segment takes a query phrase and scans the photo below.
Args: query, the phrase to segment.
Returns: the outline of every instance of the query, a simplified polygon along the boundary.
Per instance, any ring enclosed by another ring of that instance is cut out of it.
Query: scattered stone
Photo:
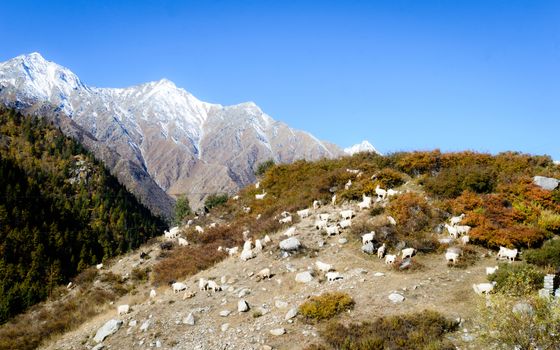
[[[345,238],[339,238],[338,241],[339,244],[345,244],[349,241]]]
[[[227,278],[226,276],[222,276],[220,280],[221,284],[226,284],[227,282]]]
[[[161,348],[162,344],[161,344],[160,340],[156,340],[155,346],[157,347],[155,348]]]
[[[321,248],[325,245],[325,241],[323,240],[319,240],[318,243],[318,247]]]
[[[405,297],[400,294],[396,293],[392,293],[387,297],[394,303],[399,303],[404,301],[405,299]]]
[[[261,349],[264,350],[272,350],[272,347],[267,345],[263,345]]]
[[[105,347],[105,345],[101,343],[98,344],[91,349],[92,350],[103,350]]]
[[[146,320],[140,327],[140,331],[143,332],[147,331],[147,330],[149,327],[151,323],[151,321],[150,320]]]
[[[194,316],[191,311],[182,321],[183,324],[188,324],[186,325],[194,326],[195,324],[195,320]]]
[[[196,294],[196,292],[192,291],[188,292],[184,292],[186,293],[183,295],[183,300],[189,299],[195,296]]]
[[[385,276],[385,274],[381,272],[378,272],[374,273],[374,276],[377,277],[381,277]]]
[[[399,269],[402,270],[409,268],[411,266],[412,262],[410,258],[407,258],[402,261],[399,266]]]
[[[247,312],[249,310],[249,306],[247,302],[243,299],[242,299],[238,301],[238,312]]]
[[[298,309],[296,308],[292,308],[286,313],[285,317],[285,320],[289,320],[297,316],[298,312]]]
[[[276,308],[283,309],[288,307],[288,303],[284,301],[280,300],[276,300],[275,303]]]
[[[297,273],[295,278],[296,282],[305,283],[311,282],[313,279],[313,277],[310,271],[304,271],[304,272]]]
[[[242,298],[250,294],[251,292],[251,290],[247,288],[243,288],[238,294],[238,297],[241,298]]]
[[[290,264],[286,264],[285,266],[288,272],[296,272],[297,270],[294,265]]]
[[[137,325],[137,321],[133,319],[129,321],[128,326],[131,327],[135,327]]]
[[[294,237],[290,237],[290,238],[283,240],[279,243],[280,249],[286,251],[293,251],[297,250],[301,247],[301,243],[298,239]]]
[[[534,314],[534,308],[529,304],[525,302],[519,302],[514,305],[512,309],[512,312],[516,314],[525,314],[531,316]]]
[[[220,311],[219,315],[222,317],[226,317],[230,315],[231,311],[229,310],[224,310]]]
[[[368,242],[368,243],[363,245],[361,248],[362,251],[367,254],[374,254],[374,246],[372,242]]]
[[[286,332],[285,328],[275,328],[277,329],[272,329],[270,332],[271,335],[278,336],[285,334]]]
[[[560,180],[553,178],[546,177],[540,176],[534,176],[533,179],[533,183],[538,186],[546,190],[551,191],[555,189],[558,185],[560,182]]]
[[[120,328],[124,321],[120,320],[112,319],[108,321],[96,332],[96,334],[93,339],[98,343],[102,342],[105,338],[111,335],[116,332]]]
[[[229,323],[226,323],[221,325],[221,330],[222,332],[226,332],[229,329],[230,325]]]

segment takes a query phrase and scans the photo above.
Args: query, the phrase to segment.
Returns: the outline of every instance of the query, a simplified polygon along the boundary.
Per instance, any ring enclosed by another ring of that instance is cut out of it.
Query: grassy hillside
[[[107,258],[130,250],[163,231],[165,223],[154,216],[120,185],[118,181],[76,141],[66,137],[56,128],[43,119],[26,117],[10,110],[0,110],[0,205],[0,296],[0,323],[47,297],[57,285],[68,282],[69,278],[93,264],[101,262]]]

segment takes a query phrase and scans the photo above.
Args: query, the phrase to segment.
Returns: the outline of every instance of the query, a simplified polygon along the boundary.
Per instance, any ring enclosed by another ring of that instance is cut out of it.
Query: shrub
[[[496,282],[495,291],[504,294],[514,296],[521,296],[529,294],[543,287],[543,282],[544,274],[531,265],[523,263],[519,264],[500,264],[498,270],[493,274],[488,276],[489,280]]]
[[[206,199],[204,203],[206,208],[211,209],[218,206],[222,205],[226,203],[228,199],[228,195],[226,194],[210,194]]]
[[[174,223],[177,225],[181,224],[183,221],[187,216],[192,214],[192,210],[191,210],[188,198],[184,195],[180,195],[182,196],[179,196],[175,204],[174,213]]]
[[[425,198],[418,194],[410,192],[398,196],[393,200],[390,203],[386,208],[389,214],[394,217],[399,224],[400,227],[409,232],[419,232],[428,226],[432,216],[431,209]]]
[[[524,252],[524,258],[528,263],[544,267],[551,266],[555,268],[560,267],[560,240],[556,239],[545,242],[541,248],[528,250]]]
[[[380,171],[376,173],[374,178],[376,183],[381,187],[386,189],[389,188],[394,188],[402,185],[405,181],[403,174],[397,171],[390,168],[385,168]],[[375,194],[374,190],[371,194]]]
[[[552,232],[556,234],[560,233],[560,214],[557,213],[551,210],[546,209],[540,212],[540,216],[538,219],[538,225],[541,229],[546,230]]]
[[[439,313],[434,311],[424,311],[416,313],[394,316],[381,317],[371,322],[365,322],[358,324],[351,324],[347,326],[339,323],[329,323],[321,335],[327,346],[333,349],[353,349],[358,350],[365,349],[435,349],[456,349],[448,340],[444,339],[445,334],[454,331],[457,327],[456,323],[447,319]],[[314,349],[326,349],[326,347],[318,346]]]
[[[274,166],[275,164],[274,160],[273,159],[269,159],[259,164],[258,163],[255,173],[256,176],[261,176],[265,174],[267,170]]]
[[[435,176],[424,179],[425,190],[432,195],[442,198],[454,198],[460,195],[463,191],[468,190],[477,193],[489,193],[493,191],[496,185],[494,173],[491,169],[476,165],[474,166],[459,166],[448,168],[443,170]]]
[[[319,321],[332,318],[333,317],[341,312],[351,308],[354,306],[354,301],[348,294],[340,292],[333,292],[331,293],[325,293],[319,296],[312,297],[307,301],[300,305],[299,309],[299,313],[305,317],[309,321]]]
[[[560,304],[535,296],[530,296],[520,300],[499,294],[489,295],[489,301],[480,301],[475,322],[480,326],[479,336],[476,341],[478,348],[495,349],[557,349],[560,342]],[[528,303],[533,310],[529,312],[511,312],[518,302]]]

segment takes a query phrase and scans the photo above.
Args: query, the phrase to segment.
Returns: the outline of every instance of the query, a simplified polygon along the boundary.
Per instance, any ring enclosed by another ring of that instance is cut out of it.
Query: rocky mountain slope
[[[14,58],[0,64],[0,103],[26,112],[48,114],[55,120],[63,124],[63,130],[70,135],[78,134],[86,139],[84,143],[136,194],[155,211],[169,215],[172,202],[165,194],[174,195],[186,193],[193,206],[198,206],[207,194],[219,192],[233,193],[241,187],[255,180],[254,173],[255,164],[271,158],[278,163],[286,163],[301,159],[312,160],[339,156],[344,153],[335,145],[320,141],[308,133],[292,129],[285,124],[274,120],[252,102],[229,106],[204,102],[165,79],[126,88],[97,88],[86,85],[71,70],[46,60],[38,52]]]

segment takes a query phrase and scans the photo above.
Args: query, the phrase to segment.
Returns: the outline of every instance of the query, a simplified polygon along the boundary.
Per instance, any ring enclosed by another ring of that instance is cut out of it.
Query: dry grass
[[[313,297],[299,306],[299,313],[308,321],[319,321],[329,319],[344,311],[353,307],[354,303],[353,299],[348,294],[340,292],[333,292],[329,293],[325,293],[319,296]]]

